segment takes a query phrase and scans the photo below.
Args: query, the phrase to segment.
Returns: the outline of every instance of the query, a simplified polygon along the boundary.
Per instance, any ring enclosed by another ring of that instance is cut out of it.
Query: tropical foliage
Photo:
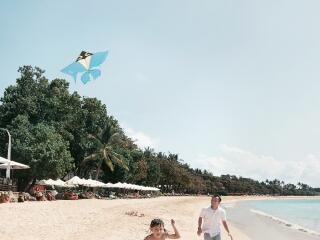
[[[44,75],[44,71],[36,67],[24,66],[19,69],[21,75],[17,80],[15,85],[7,87],[1,99],[0,112],[0,127],[8,129],[12,136],[12,159],[31,166],[30,170],[15,172],[15,177],[19,179],[21,188],[41,178],[62,178],[68,175],[78,175],[82,177],[92,177],[105,181],[117,182],[119,181],[159,187],[165,192],[196,194],[200,193],[241,194],[305,195],[320,194],[320,190],[301,183],[295,184],[286,184],[278,179],[261,182],[252,179],[228,175],[216,176],[205,170],[193,169],[176,154],[170,153],[156,152],[152,149],[139,149],[131,139],[125,135],[117,120],[108,114],[106,106],[97,99],[78,96],[78,92],[70,93],[68,82],[62,79],[56,79],[49,81]],[[0,156],[6,156],[7,146],[7,136],[5,132],[0,131]]]

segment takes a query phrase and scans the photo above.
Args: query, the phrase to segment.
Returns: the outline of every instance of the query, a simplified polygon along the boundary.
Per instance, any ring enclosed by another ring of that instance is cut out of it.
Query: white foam
[[[286,226],[287,227],[303,232],[318,236],[320,236],[320,233],[310,229],[308,229],[297,224],[295,224],[280,218],[274,216],[258,210],[252,209],[249,210],[254,213],[262,216],[267,217],[281,224]]]

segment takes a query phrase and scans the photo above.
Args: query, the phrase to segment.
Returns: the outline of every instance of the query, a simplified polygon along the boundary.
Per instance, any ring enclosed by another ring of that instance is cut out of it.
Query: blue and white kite
[[[74,79],[76,82],[77,78],[77,74],[79,73],[83,73],[81,77],[81,81],[85,84],[91,80],[96,79],[101,75],[101,71],[96,67],[98,67],[104,62],[108,54],[108,51],[95,53],[93,54],[88,52],[82,51],[76,61],[63,69],[60,71],[66,74],[71,75]]]

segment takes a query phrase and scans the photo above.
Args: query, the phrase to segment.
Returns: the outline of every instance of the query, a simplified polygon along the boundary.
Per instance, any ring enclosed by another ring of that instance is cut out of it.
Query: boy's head
[[[216,209],[219,205],[221,201],[221,197],[218,195],[213,195],[211,199],[211,204],[214,209]]]
[[[152,231],[153,236],[157,238],[161,238],[163,233],[164,233],[165,229],[164,231],[164,222],[160,219],[154,219],[151,221],[150,228],[151,233]]]

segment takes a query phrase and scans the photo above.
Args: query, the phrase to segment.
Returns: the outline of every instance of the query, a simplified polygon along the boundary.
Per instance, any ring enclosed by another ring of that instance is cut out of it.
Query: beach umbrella
[[[51,186],[62,187],[67,187],[67,186],[64,181],[63,181],[59,179],[55,180],[49,179],[48,180],[42,179],[44,180],[37,181],[36,184],[41,185]],[[71,187],[70,185],[69,187]]]
[[[99,188],[100,187],[105,187],[106,184],[102,182],[95,180],[93,181],[96,182]]]
[[[31,168],[27,165],[23,164],[13,161],[8,161],[8,162],[1,164],[0,165],[0,169],[7,169],[10,165],[10,169],[26,169]]]
[[[51,179],[45,180],[44,178],[43,180],[37,181],[36,184],[40,185],[44,185],[51,186],[55,185],[55,181]]]
[[[85,182],[85,186],[92,187],[100,187],[104,186],[104,183],[103,183],[99,181],[90,179],[87,180],[83,179],[87,182]]]
[[[116,185],[111,183],[108,183],[104,184],[104,187],[107,188],[115,188],[114,185]]]
[[[133,189],[132,185],[131,184],[123,183],[122,185],[124,189]]]
[[[1,157],[0,158],[0,163],[7,163],[11,161],[5,158]]]
[[[136,190],[143,190],[144,187],[142,186],[132,184],[133,189]]]
[[[119,182],[115,184],[112,186],[115,188],[125,188],[125,185],[123,183]]]
[[[79,185],[83,185],[83,180],[77,176],[74,176],[74,177],[70,179],[67,181],[66,180],[66,185],[70,186]]]
[[[27,165],[23,164],[13,161],[10,161],[6,159],[2,158],[0,159],[0,163],[3,163],[1,164],[0,165],[0,169],[5,169],[10,172],[10,170],[21,169],[26,169],[31,168]]]
[[[46,185],[46,180],[44,179],[42,180],[40,180],[36,182],[36,184],[41,185]]]
[[[47,179],[49,180],[45,180],[45,185],[47,185],[51,186],[55,185],[55,181],[51,179]]]
[[[55,184],[55,186],[64,187],[66,186],[66,183],[60,179],[57,179],[55,182],[54,186]]]

